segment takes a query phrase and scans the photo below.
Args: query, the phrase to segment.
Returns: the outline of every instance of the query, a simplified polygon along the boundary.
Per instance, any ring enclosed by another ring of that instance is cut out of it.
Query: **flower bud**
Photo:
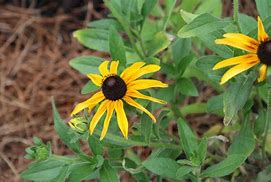
[[[88,127],[86,119],[82,117],[79,117],[71,119],[69,123],[68,123],[71,128],[75,131],[80,134],[82,134],[87,131]]]

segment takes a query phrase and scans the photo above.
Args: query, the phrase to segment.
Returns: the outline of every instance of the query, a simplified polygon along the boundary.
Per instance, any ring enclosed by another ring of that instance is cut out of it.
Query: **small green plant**
[[[53,98],[52,105],[55,131],[63,142],[75,155],[63,156],[54,154],[49,143],[45,144],[38,138],[33,138],[34,146],[27,148],[25,157],[34,161],[21,175],[24,180],[61,182],[68,181],[72,182],[95,179],[105,182],[120,181],[120,171],[126,171],[134,181],[147,182],[153,179],[157,181],[201,181],[221,180],[232,181],[247,181],[248,177],[251,181],[270,182],[271,131],[271,77],[269,71],[271,63],[271,43],[268,35],[271,35],[271,2],[267,0],[256,0],[257,10],[259,14],[258,21],[247,15],[240,13],[238,9],[239,4],[238,0],[233,1],[234,16],[221,18],[222,4],[220,0],[166,0],[162,2],[155,0],[105,0],[105,5],[110,11],[108,17],[90,22],[87,27],[73,32],[74,38],[87,48],[105,53],[110,55],[109,61],[99,57],[82,55],[71,60],[69,65],[90,79],[82,89],[80,93],[92,95],[89,99],[76,105],[67,124],[61,119]],[[186,118],[190,114],[212,114],[216,124],[200,135],[195,132]],[[213,89],[214,95],[202,101],[180,106],[189,97],[197,97],[201,94],[195,82]],[[138,150],[146,147],[152,150],[150,155],[143,157],[138,154]],[[170,124],[176,126],[177,132],[168,132]],[[82,145],[89,145],[89,152],[82,151]]]

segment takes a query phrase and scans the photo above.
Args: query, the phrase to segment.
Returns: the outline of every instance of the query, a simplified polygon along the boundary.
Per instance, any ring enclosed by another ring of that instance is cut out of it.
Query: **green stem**
[[[176,120],[181,117],[182,117],[182,113],[180,111],[179,107],[174,103],[173,102],[171,109],[173,112],[174,116],[176,119]]]
[[[142,141],[138,141],[129,139],[124,139],[123,137],[114,135],[115,134],[107,133],[107,135],[104,141],[109,143],[112,144],[129,147],[136,146],[148,147],[159,148],[168,148],[180,150],[181,149],[180,145],[175,144],[171,143],[167,143],[157,142],[146,143]],[[94,131],[94,135],[98,137],[100,136],[101,132],[101,130],[97,129]]]
[[[234,0],[233,4],[234,3],[233,5],[234,9],[234,13],[233,18],[236,23],[238,23],[238,19],[239,5],[239,0]]]
[[[259,88],[256,88],[256,98],[258,103],[261,110],[264,108],[260,95],[260,93]]]
[[[269,78],[267,77],[266,81],[268,93],[267,100],[267,108],[266,117],[265,126],[263,142],[262,147],[262,152],[263,158],[266,158],[267,159],[265,151],[267,139],[269,131],[269,127],[271,119],[271,78]]]
[[[140,50],[139,50],[137,46],[135,40],[134,42],[134,38],[131,32],[129,31],[131,30],[127,30],[127,34],[130,41],[134,49],[137,53],[141,59],[144,59],[144,54],[143,56]]]
[[[145,57],[149,57],[148,56],[145,50],[142,39],[140,36],[138,39],[143,53]]]
[[[238,19],[240,18],[238,17],[239,11],[239,0],[234,0],[233,2],[233,6],[234,10],[233,19],[235,23],[238,28],[239,32],[241,32],[241,29],[240,28]]]
[[[148,56],[145,50],[143,42],[141,37],[142,27],[141,25],[140,30],[136,31],[133,31],[133,35],[134,34],[136,39],[139,43],[139,45],[142,51],[144,58],[147,58]]]

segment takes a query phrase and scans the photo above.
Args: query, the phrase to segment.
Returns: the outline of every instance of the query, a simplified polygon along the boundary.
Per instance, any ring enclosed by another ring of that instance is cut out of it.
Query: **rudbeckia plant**
[[[62,182],[66,181],[75,182],[90,180],[105,182],[132,181],[144,182],[153,181],[250,181],[265,182],[270,181],[271,139],[271,80],[268,69],[271,64],[271,41],[268,36],[271,32],[271,21],[270,0],[255,0],[257,11],[251,16],[239,12],[239,0],[233,0],[233,17],[222,17],[223,3],[219,0],[183,1],[171,0],[104,0],[104,6],[108,15],[100,19],[89,22],[86,27],[76,30],[72,34],[73,39],[91,51],[82,51],[68,63],[77,73],[72,74],[76,81],[77,95],[81,92],[80,99],[69,99],[65,112],[59,113],[56,105],[61,106],[58,96],[52,102],[54,128],[59,138],[68,148],[64,148],[54,136],[53,143],[43,143],[41,139],[34,137],[32,146],[26,149],[26,158],[34,161],[21,175],[24,180]],[[70,149],[73,153],[65,152]],[[85,86],[79,88],[83,82]]]

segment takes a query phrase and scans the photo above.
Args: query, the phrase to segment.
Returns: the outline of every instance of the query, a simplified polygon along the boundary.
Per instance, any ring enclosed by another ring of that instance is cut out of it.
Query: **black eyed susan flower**
[[[100,139],[101,140],[105,137],[112,116],[115,110],[119,128],[125,138],[128,138],[128,123],[123,104],[123,100],[130,105],[139,109],[144,112],[156,123],[156,118],[146,109],[141,105],[134,100],[134,98],[143,99],[162,104],[165,104],[165,101],[148,96],[141,93],[137,90],[141,90],[150,88],[159,87],[163,88],[168,86],[168,85],[157,80],[149,79],[138,79],[142,76],[146,74],[155,72],[159,70],[160,66],[152,64],[145,66],[145,62],[137,62],[133,64],[127,68],[118,76],[117,72],[119,61],[112,61],[108,70],[109,61],[105,61],[98,67],[101,75],[95,74],[89,74],[87,75],[93,83],[102,89],[96,93],[89,99],[83,102],[78,104],[74,109],[71,114],[72,116],[76,114],[87,107],[90,112],[97,104],[101,103],[98,108],[91,121],[89,126],[90,134],[92,134],[97,124],[106,111],[106,114]]]
[[[271,65],[271,40],[269,40],[268,36],[265,30],[262,22],[259,16],[258,18],[258,41],[252,38],[243,34],[237,33],[227,33],[223,35],[224,38],[215,40],[216,44],[219,44],[231,46],[237,48],[244,50],[248,52],[248,54],[240,56],[227,59],[220,62],[216,64],[212,69],[215,70],[230,66],[234,66],[225,72],[221,79],[220,84],[223,84],[229,80],[233,77],[257,65],[258,64],[262,64],[259,70],[258,82],[265,80],[267,71],[267,67]]]

